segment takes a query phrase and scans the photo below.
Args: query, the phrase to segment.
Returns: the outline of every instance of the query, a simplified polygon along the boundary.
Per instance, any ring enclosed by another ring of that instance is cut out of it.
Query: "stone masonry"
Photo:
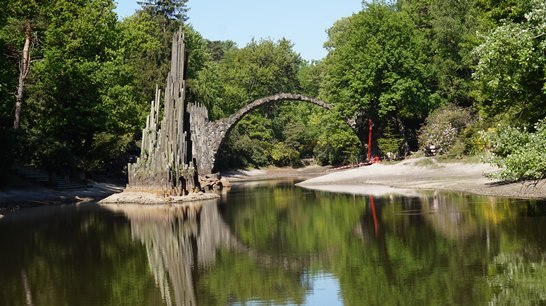
[[[278,94],[258,99],[246,105],[241,109],[227,118],[223,118],[212,122],[208,121],[208,113],[205,107],[192,105],[187,109],[190,113],[190,121],[193,146],[193,157],[195,158],[199,174],[209,174],[214,170],[216,158],[219,150],[231,129],[246,115],[262,105],[284,101],[294,101],[311,103],[328,110],[333,109],[332,105],[318,99],[298,94],[284,93]]]

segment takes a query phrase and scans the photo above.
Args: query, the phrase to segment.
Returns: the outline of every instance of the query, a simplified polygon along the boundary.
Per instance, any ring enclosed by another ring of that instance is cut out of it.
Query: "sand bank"
[[[164,197],[153,193],[143,192],[139,192],[123,191],[123,192],[114,194],[98,202],[101,204],[121,204],[125,203],[142,204],[154,204],[177,203],[182,203],[206,200],[215,199],[220,198],[220,195],[213,193],[193,193],[185,196],[169,197]]]
[[[410,195],[419,190],[429,190],[460,191],[489,196],[498,196],[520,198],[531,198],[546,199],[546,180],[527,182],[508,183],[487,178],[485,174],[494,172],[499,170],[489,165],[481,163],[439,163],[430,158],[408,159],[396,164],[376,164],[348,170],[334,172],[321,176],[309,179],[296,185],[306,188],[334,192],[380,195],[396,193]]]

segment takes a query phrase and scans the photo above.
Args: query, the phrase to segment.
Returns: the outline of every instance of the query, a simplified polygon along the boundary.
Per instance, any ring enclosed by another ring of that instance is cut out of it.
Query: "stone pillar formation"
[[[185,131],[185,121],[186,107],[185,96],[186,82],[184,78],[185,60],[185,47],[183,31],[179,30],[173,37],[172,45],[171,68],[166,80],[166,87],[164,91],[164,100],[163,115],[160,122],[161,102],[162,91],[156,87],[155,99],[151,103],[150,113],[147,117],[146,126],[142,132],[141,154],[135,163],[128,165],[128,187],[169,195],[183,195],[193,191],[196,186],[196,169],[188,149],[191,145],[189,137],[189,131]]]

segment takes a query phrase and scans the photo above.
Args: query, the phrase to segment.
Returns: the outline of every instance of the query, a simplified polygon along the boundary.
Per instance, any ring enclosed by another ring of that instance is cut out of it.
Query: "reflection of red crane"
[[[376,238],[378,234],[378,221],[377,219],[375,206],[374,199],[372,195],[369,195],[369,199],[372,212],[373,219],[374,221],[374,227]]]

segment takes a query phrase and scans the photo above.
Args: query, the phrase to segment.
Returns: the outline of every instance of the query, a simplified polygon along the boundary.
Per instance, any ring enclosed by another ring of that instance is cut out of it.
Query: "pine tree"
[[[146,0],[144,1],[139,1],[137,2],[145,11],[149,13],[152,17],[161,19],[163,27],[163,31],[172,30],[171,26],[176,25],[180,25],[184,22],[188,20],[187,13],[189,9],[187,6],[187,0]]]

